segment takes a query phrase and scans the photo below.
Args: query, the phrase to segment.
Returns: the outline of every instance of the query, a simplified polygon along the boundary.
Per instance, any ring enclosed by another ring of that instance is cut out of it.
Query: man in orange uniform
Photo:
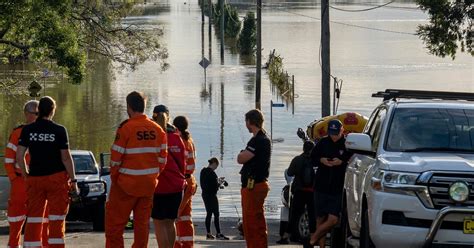
[[[116,133],[115,141],[111,149],[111,177],[112,183],[109,198],[106,204],[105,230],[106,240],[106,247],[115,248],[124,247],[123,234],[125,226],[132,211],[134,218],[134,242],[132,248],[147,247],[149,234],[149,222],[152,208],[153,196],[160,172],[166,164],[167,150],[167,141],[166,134],[160,126],[148,118],[144,113],[146,102],[145,96],[141,93],[134,91],[129,94],[126,99],[129,119],[121,123]]]
[[[9,238],[8,247],[20,247],[21,232],[26,216],[27,209],[26,206],[27,200],[25,180],[22,176],[20,167],[16,162],[16,155],[19,138],[24,125],[20,125],[14,129],[10,136],[5,152],[5,169],[10,180],[11,185],[10,192],[10,196],[8,206]],[[37,119],[38,111],[38,101],[34,100],[30,100],[24,106],[24,113],[26,125],[33,123]],[[44,246],[48,246],[47,218],[43,219],[42,242]],[[26,159],[29,165],[29,155],[28,153]]]
[[[246,127],[253,136],[247,144],[247,147],[238,154],[237,162],[244,165],[240,171],[242,186],[241,193],[242,199],[243,221],[244,236],[248,248],[257,248],[268,247],[267,235],[267,227],[264,214],[264,201],[268,194],[269,190],[268,178],[269,174],[271,153],[271,142],[263,127],[263,114],[258,110],[254,109],[245,114]]]
[[[178,218],[176,222],[177,234],[176,241],[174,247],[177,248],[189,248],[193,247],[194,235],[194,228],[192,220],[192,196],[196,193],[197,185],[194,175],[196,159],[196,155],[194,143],[188,130],[189,122],[185,116],[177,116],[173,121],[173,125],[180,131],[180,135],[183,140],[187,152],[186,167],[185,174],[187,185],[185,189],[182,201],[178,213]]]

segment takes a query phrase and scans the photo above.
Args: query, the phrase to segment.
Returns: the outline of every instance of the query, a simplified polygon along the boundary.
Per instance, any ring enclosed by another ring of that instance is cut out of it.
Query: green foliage
[[[73,83],[80,83],[84,77],[87,59],[87,54],[92,53],[98,54],[133,70],[139,64],[149,59],[162,61],[162,70],[168,65],[163,61],[167,58],[167,50],[161,46],[159,39],[162,34],[162,30],[142,30],[136,26],[122,23],[124,17],[136,12],[130,2],[112,5],[100,0],[37,0],[33,1],[27,0],[1,0],[0,5],[0,61],[6,61],[13,63],[26,60],[36,63],[41,63],[52,59],[60,69],[64,69]]]
[[[288,74],[284,71],[283,64],[283,58],[279,55],[277,53],[276,55],[274,51],[270,54],[266,67],[267,67],[267,73],[269,76],[270,81],[273,85],[277,87],[278,91],[283,94],[291,90],[291,86],[289,82],[289,78]]]
[[[422,10],[428,13],[430,20],[429,24],[420,25],[417,32],[425,44],[430,53],[441,57],[450,56],[453,60],[460,45],[461,52],[467,52],[474,56],[473,44],[474,34],[473,27],[474,9],[472,0],[417,0],[417,3]]]
[[[235,38],[239,35],[241,28],[242,25],[239,18],[237,8],[234,7],[229,4],[224,4],[224,9],[225,13],[224,18],[224,23],[225,35],[228,37]],[[213,6],[213,22],[215,26],[216,31],[220,31],[220,18],[221,14],[220,5],[220,1],[224,1],[225,0],[220,0],[215,4]],[[205,11],[208,16],[209,14],[209,10]]]
[[[248,55],[252,55],[255,53],[256,45],[256,21],[254,12],[248,12],[243,22],[243,28],[241,33],[240,34],[238,42],[238,46],[241,54]]]

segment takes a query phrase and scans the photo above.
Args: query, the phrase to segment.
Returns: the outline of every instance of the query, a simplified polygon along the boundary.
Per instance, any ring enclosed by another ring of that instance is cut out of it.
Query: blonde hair
[[[169,115],[165,112],[162,112],[158,113],[153,113],[153,120],[158,124],[165,130],[166,130],[167,123],[169,122]]]

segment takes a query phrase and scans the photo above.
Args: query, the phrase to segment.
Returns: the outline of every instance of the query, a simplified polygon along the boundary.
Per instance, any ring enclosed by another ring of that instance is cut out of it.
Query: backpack
[[[315,178],[315,174],[313,166],[311,162],[311,158],[307,157],[304,157],[304,163],[302,167],[302,174],[301,172],[302,178],[302,186],[306,188],[307,187],[313,187]]]

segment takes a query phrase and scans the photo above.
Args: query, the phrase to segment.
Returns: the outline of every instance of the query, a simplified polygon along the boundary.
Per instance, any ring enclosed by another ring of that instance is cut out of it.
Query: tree
[[[139,64],[149,59],[161,61],[163,70],[167,65],[164,61],[167,57],[167,50],[160,45],[159,37],[163,34],[161,29],[144,30],[133,24],[125,24],[122,19],[135,11],[132,4],[106,4],[110,1],[92,0],[34,0],[1,0],[0,5],[0,59],[9,63],[13,63],[23,60],[35,62],[42,62],[49,59],[55,61],[57,65],[64,70],[74,83],[80,83],[84,76],[88,53],[96,53],[133,70]]]
[[[256,47],[256,21],[254,12],[248,12],[243,22],[243,28],[239,36],[238,45],[241,54],[249,55],[253,55],[255,51]]]
[[[461,52],[467,52],[474,56],[473,43],[474,32],[473,29],[473,19],[474,15],[473,0],[417,0],[419,7],[429,15],[430,23],[419,26],[417,33],[422,39],[430,53],[441,57],[450,56],[453,60],[460,45]]]

